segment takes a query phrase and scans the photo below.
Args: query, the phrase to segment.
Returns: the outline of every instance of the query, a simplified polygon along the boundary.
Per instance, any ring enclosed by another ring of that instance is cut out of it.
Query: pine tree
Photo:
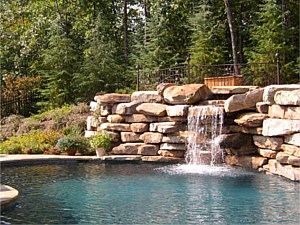
[[[226,36],[224,19],[223,17],[223,21],[213,7],[214,3],[219,4],[213,1],[205,0],[196,8],[196,13],[190,19],[191,28],[192,32],[192,42],[190,47],[191,61],[191,65],[201,65],[218,64],[225,63],[226,47],[226,41],[224,46],[224,40]]]
[[[74,78],[80,66],[79,55],[80,55],[74,44],[72,39],[69,38],[58,29],[58,32],[50,37],[49,47],[44,51],[42,55],[43,59],[43,69],[39,71],[43,75],[44,87],[42,93],[47,101],[43,103],[50,108],[59,107],[66,103],[74,103],[75,99],[75,91]]]
[[[251,36],[252,44],[251,48],[247,52],[251,63],[262,63],[260,62],[276,63],[276,53],[279,53],[282,67],[281,68],[281,82],[292,82],[293,77],[298,77],[294,74],[296,63],[296,58],[299,51],[299,46],[295,45],[295,41],[294,43],[291,38],[295,37],[295,30],[299,29],[299,24],[284,24],[285,9],[279,2],[272,0],[264,0],[260,6],[260,10],[258,13],[258,19],[257,24],[251,28]],[[290,10],[297,5],[291,3],[289,6]],[[264,79],[263,77],[258,77],[259,80]],[[295,17],[290,21],[296,21]],[[291,33],[287,35],[290,31]],[[299,2],[298,7],[299,9]]]

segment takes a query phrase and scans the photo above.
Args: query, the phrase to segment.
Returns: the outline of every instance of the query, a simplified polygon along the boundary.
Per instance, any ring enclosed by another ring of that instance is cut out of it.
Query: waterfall
[[[211,164],[209,165],[219,164],[223,162],[223,153],[219,146],[218,138],[222,132],[222,128],[224,116],[224,111],[223,107],[216,106],[210,105],[209,106],[205,105],[206,106],[195,106],[189,108],[188,119],[188,126],[187,149],[185,159],[188,164]]]

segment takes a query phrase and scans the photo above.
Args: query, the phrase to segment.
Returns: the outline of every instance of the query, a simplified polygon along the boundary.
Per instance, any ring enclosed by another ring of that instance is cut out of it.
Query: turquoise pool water
[[[44,165],[2,168],[1,173],[2,184],[6,184],[16,188],[20,191],[20,196],[14,208],[3,212],[1,218],[2,224],[231,224],[300,224],[300,211],[299,207],[300,195],[300,185],[282,178],[236,168],[220,167],[206,167],[179,165],[151,164],[129,164],[69,163],[65,165]]]

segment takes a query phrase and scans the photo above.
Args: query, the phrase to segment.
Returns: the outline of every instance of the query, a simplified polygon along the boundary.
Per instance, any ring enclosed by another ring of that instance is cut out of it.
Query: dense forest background
[[[167,0],[0,0],[1,80],[1,97],[9,96],[21,90],[30,90],[37,88],[46,100],[45,104],[48,108],[60,106],[66,103],[90,100],[98,92],[129,92],[135,88],[135,75],[136,65],[149,71],[186,64],[187,56],[190,55],[192,65],[231,63],[246,63],[265,62],[276,63],[275,52],[280,54],[282,80],[286,83],[299,82],[300,59],[299,52],[299,0],[293,0]]]

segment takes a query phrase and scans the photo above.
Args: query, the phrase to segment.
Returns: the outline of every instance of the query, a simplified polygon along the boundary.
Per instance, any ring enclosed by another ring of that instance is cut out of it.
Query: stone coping
[[[100,159],[95,156],[74,156],[54,155],[47,155],[39,154],[35,155],[31,154],[0,154],[0,163],[1,165],[5,165],[10,164],[17,165],[20,163],[27,163],[46,162],[65,161],[85,161],[98,160]]]
[[[145,162],[156,162],[175,163],[179,163],[185,160],[181,158],[172,157],[154,156],[130,155],[111,155],[103,156],[99,158],[95,156],[76,156],[54,155],[45,155],[41,154],[35,155],[29,154],[31,155],[25,154],[0,154],[0,165],[11,165],[15,166],[20,165],[28,165],[46,163],[76,162],[89,161],[109,162],[114,161],[121,162],[119,161],[132,162],[138,162],[136,161]]]
[[[18,196],[19,194],[18,190],[15,189],[7,185],[0,185],[0,203],[1,207],[6,205],[10,203],[15,200]]]

